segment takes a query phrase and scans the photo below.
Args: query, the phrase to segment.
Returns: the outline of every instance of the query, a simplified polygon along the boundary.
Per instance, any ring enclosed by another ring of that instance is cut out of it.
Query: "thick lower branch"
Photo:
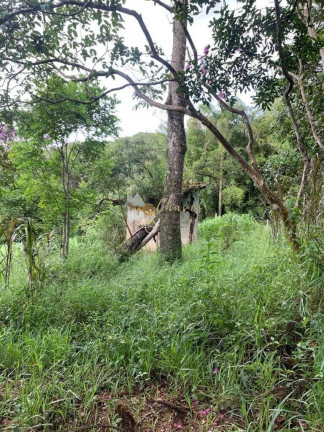
[[[134,254],[139,250],[153,238],[158,232],[158,228],[156,228],[157,223],[154,227],[150,226],[143,226],[138,229],[135,233],[120,246],[118,253],[120,261],[124,261],[128,258]],[[155,232],[143,246],[143,243],[150,234],[155,228]]]

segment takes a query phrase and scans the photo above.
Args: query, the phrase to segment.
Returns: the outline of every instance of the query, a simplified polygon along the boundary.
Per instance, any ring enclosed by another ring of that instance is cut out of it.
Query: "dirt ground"
[[[230,432],[233,428],[233,420],[223,412],[216,412],[208,403],[195,400],[189,405],[186,401],[178,397],[174,397],[160,389],[153,394],[151,393],[128,395],[122,396],[116,401],[108,394],[102,393],[98,395],[97,400],[98,409],[93,424],[89,418],[86,426],[76,427],[68,427],[66,431],[97,431],[101,432],[106,431],[137,432],[169,432],[173,431],[184,432]],[[112,410],[114,410],[117,421],[110,423],[112,416]]]

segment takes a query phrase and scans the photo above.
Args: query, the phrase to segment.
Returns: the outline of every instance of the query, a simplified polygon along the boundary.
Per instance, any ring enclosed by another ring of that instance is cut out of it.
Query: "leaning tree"
[[[173,40],[171,60],[166,56],[151,35],[149,22],[145,22],[140,12],[140,2],[121,0],[14,0],[0,6],[0,64],[3,82],[1,99],[3,106],[9,108],[12,104],[28,102],[28,94],[33,94],[35,80],[43,80],[48,73],[57,73],[67,80],[81,81],[104,80],[106,89],[102,96],[132,87],[140,103],[164,110],[168,113],[168,145],[167,170],[163,201],[167,206],[162,207],[161,218],[161,253],[172,260],[181,257],[180,217],[182,177],[186,146],[184,122],[185,115],[195,118],[211,131],[225,149],[237,162],[245,173],[250,176],[269,204],[277,208],[293,241],[294,227],[287,208],[281,198],[266,184],[253,152],[253,131],[246,113],[233,105],[236,91],[259,86],[259,102],[265,104],[281,91],[290,94],[292,85],[285,91],[282,78],[288,79],[284,58],[285,50],[295,33],[316,46],[307,12],[297,20],[305,0],[299,2],[288,0],[284,9],[280,9],[278,2],[264,14],[256,9],[254,0],[244,0],[239,3],[243,6],[234,11],[218,0],[174,0],[167,3],[160,0],[152,0],[158,15],[162,10],[170,14],[173,20],[172,32]],[[209,104],[212,99],[216,100],[226,109],[240,116],[246,127],[248,139],[246,158],[228,141],[211,121],[194,105],[199,102]],[[212,13],[210,22],[213,32],[213,46],[206,46],[203,53],[199,53],[191,36],[190,26],[205,7],[207,12],[220,12],[220,19]],[[124,19],[133,19],[145,40],[144,46],[131,46],[126,44],[122,35]],[[89,91],[87,100],[78,99],[80,103],[91,103],[99,98]],[[37,97],[50,103],[59,103],[44,94]],[[163,101],[166,86],[168,84],[168,97]],[[318,58],[322,54],[322,49],[318,49]],[[311,4],[308,15],[312,17]],[[274,53],[279,53],[277,60]]]

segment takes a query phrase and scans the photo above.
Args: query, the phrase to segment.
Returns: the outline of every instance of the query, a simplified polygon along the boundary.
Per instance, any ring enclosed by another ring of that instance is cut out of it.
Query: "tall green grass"
[[[285,243],[273,244],[268,229],[247,216],[229,215],[201,223],[199,243],[185,247],[183,263],[161,264],[158,254],[143,252],[122,265],[100,243],[75,238],[72,243],[70,256],[65,265],[57,261],[53,263],[50,278],[31,299],[24,289],[25,276],[21,268],[14,267],[14,286],[0,293],[0,414],[7,430],[23,430],[33,426],[35,430],[65,430],[63,425],[71,419],[84,423],[95,410],[100,392],[107,391],[116,396],[122,391],[145,390],[153,384],[167,383],[170,392],[183,394],[190,404],[193,399],[210,402],[215,408],[231,413],[236,430],[267,432],[275,430],[279,421],[285,431],[320,431],[324,423],[324,347],[323,278],[305,258],[301,261]]]

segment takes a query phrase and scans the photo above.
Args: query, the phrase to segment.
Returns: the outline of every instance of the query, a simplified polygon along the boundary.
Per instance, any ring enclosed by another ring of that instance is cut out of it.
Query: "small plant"
[[[229,248],[232,243],[236,241],[243,240],[252,230],[257,228],[258,226],[254,219],[249,215],[240,215],[232,213],[228,213],[221,217],[216,217],[213,219],[209,219],[199,226],[199,230],[201,237],[205,239],[218,239],[219,243],[224,250]]]
[[[0,232],[4,239],[4,249],[0,249],[2,253],[2,258],[0,261],[0,265],[2,265],[0,272],[0,276],[2,276],[4,280],[5,287],[8,287],[10,282],[10,277],[12,268],[13,254],[13,246],[17,233],[15,229],[16,225],[16,220],[11,220],[8,227],[7,220],[3,220],[0,225]]]
[[[35,231],[33,222],[31,218],[22,218],[18,220],[23,223],[16,229],[23,232],[23,233],[20,239],[23,245],[23,249],[27,268],[27,280],[31,291],[39,284],[45,280],[49,266],[49,258],[52,254],[55,247],[54,240],[54,232],[51,232],[37,236]]]
[[[211,239],[204,242],[200,250],[199,261],[198,268],[206,273],[206,280],[208,285],[210,281],[210,276],[212,272],[214,275],[217,270],[217,265],[219,261],[217,257],[219,254],[219,245],[215,239],[211,238]]]

